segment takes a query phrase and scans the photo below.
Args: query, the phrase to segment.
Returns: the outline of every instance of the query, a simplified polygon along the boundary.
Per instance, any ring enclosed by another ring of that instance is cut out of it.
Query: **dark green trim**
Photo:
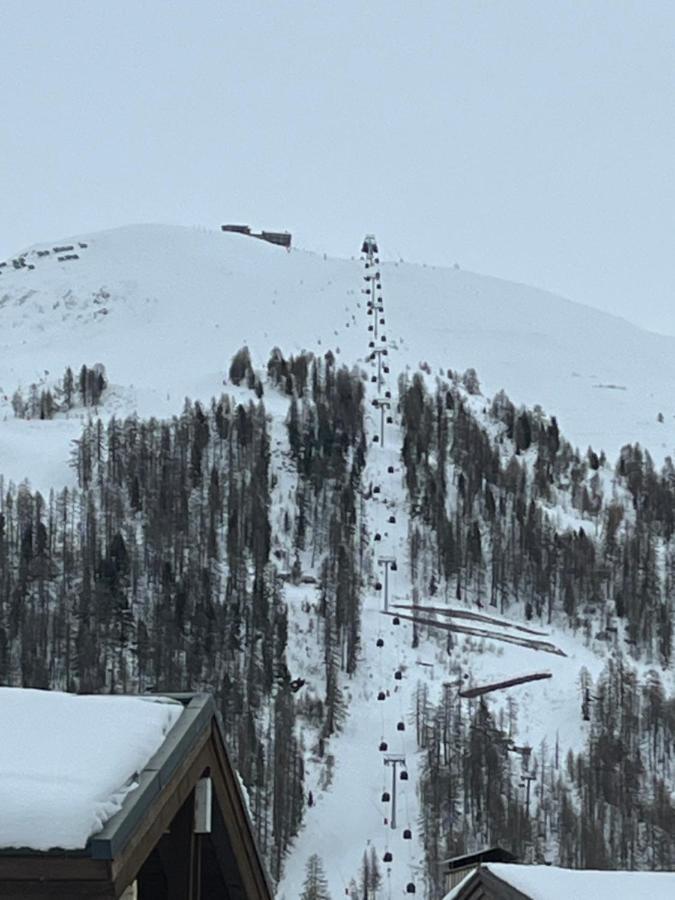
[[[55,858],[90,858],[87,849],[81,849],[67,850],[56,848],[46,851],[39,851],[29,848],[0,847],[0,857],[33,857],[37,856]]]
[[[140,774],[138,788],[127,795],[120,810],[108,821],[100,832],[91,838],[87,846],[88,853],[93,859],[111,860],[118,856],[128,841],[151,804],[168,782],[191,746],[196,742],[199,736],[210,728],[211,721],[215,715],[215,704],[209,694],[185,694],[175,695],[161,695],[184,703],[185,709],[159,749]]]
[[[188,750],[201,734],[210,728],[210,723],[216,715],[216,707],[210,694],[181,693],[173,694],[163,693],[156,696],[175,700],[183,704],[184,710],[156,753],[139,775],[138,787],[127,795],[120,810],[108,821],[100,832],[91,838],[85,848],[73,850],[54,849],[47,851],[38,851],[28,848],[0,847],[0,855],[13,857],[90,858],[98,860],[111,860],[116,857],[132,835],[138,823],[160,791],[168,782]]]

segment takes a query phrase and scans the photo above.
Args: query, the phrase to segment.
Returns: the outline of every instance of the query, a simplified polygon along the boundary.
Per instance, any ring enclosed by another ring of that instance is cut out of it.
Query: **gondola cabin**
[[[0,797],[0,898],[95,898],[101,900],[206,900],[217,897],[235,900],[272,900],[273,894],[255,840],[236,772],[230,762],[212,698],[205,694],[154,696],[87,696],[13,688],[0,688]]]

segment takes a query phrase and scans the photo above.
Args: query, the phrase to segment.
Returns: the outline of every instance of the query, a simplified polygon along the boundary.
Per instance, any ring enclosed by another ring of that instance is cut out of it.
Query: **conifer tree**
[[[321,859],[317,854],[313,854],[308,860],[306,864],[306,875],[300,900],[331,900],[327,882],[325,876]]]
[[[371,884],[370,861],[367,850],[364,849],[359,876],[360,896],[362,900],[370,900],[371,896]]]
[[[72,370],[69,365],[65,371],[62,384],[62,391],[64,406],[65,410],[70,410],[72,408],[75,389],[74,376]]]
[[[231,362],[229,373],[229,379],[233,384],[238,386],[246,379],[252,375],[252,368],[250,354],[247,347],[242,347],[234,356]]]
[[[382,876],[375,846],[373,845],[370,850],[369,868],[370,882],[370,896],[373,898],[377,898],[377,894],[381,887],[382,883]]]

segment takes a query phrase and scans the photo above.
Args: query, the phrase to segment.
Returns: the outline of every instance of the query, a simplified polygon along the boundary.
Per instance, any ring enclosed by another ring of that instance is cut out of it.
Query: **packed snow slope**
[[[357,258],[345,261],[297,250],[288,251],[245,236],[188,228],[140,225],[40,244],[21,253],[26,265],[16,269],[10,260],[0,270],[0,470],[15,481],[27,478],[41,490],[71,480],[64,453],[44,453],[43,436],[65,448],[79,432],[81,421],[18,421],[13,418],[10,399],[17,386],[56,382],[68,364],[77,372],[82,364],[105,363],[112,388],[106,399],[107,412],[170,415],[179,410],[184,397],[207,398],[220,392],[232,352],[247,343],[256,366],[263,366],[275,344],[287,355],[303,349],[321,352],[331,349],[348,365],[362,361],[367,351],[363,328],[363,270]],[[675,416],[670,385],[675,381],[675,339],[647,332],[623,320],[533,288],[467,272],[385,261],[381,273],[386,285],[390,346],[398,350],[396,364],[414,369],[426,361],[434,371],[475,367],[488,396],[503,388],[516,403],[539,404],[558,419],[564,435],[583,450],[587,445],[606,450],[611,461],[624,443],[640,441],[659,462],[675,445]],[[54,252],[62,246],[73,246],[71,253]]]

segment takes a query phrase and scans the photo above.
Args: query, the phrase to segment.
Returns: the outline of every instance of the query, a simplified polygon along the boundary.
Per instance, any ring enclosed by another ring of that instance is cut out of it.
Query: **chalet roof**
[[[516,861],[516,856],[501,847],[495,846],[471,853],[453,857],[443,861],[440,865],[447,871],[451,871],[457,869],[472,866],[484,862],[497,862],[512,863]]]
[[[481,896],[488,900],[595,900],[614,900],[625,897],[634,900],[671,900],[675,895],[675,873],[663,872],[576,870],[540,865],[533,866],[498,863],[489,863],[479,867],[470,874],[446,896],[445,900],[462,900],[475,897],[478,887],[482,890]]]
[[[47,692],[22,692],[42,695],[39,699],[53,702],[51,729],[40,733],[42,755],[57,759],[70,780],[65,786],[75,795],[85,783],[102,789],[95,799],[103,804],[102,824],[84,840],[79,836],[71,849],[55,849],[52,835],[37,848],[32,837],[18,850],[16,837],[24,811],[31,815],[27,802],[8,826],[3,806],[0,821],[2,833],[11,832],[0,844],[0,897],[29,894],[37,897],[64,896],[81,893],[88,884],[94,897],[119,898],[192,796],[197,782],[207,773],[213,788],[213,833],[208,835],[230,900],[271,900],[273,895],[263,861],[257,849],[240,782],[228,755],[213,699],[207,694],[174,694],[163,697],[71,697],[73,702],[91,700],[76,708],[83,714],[80,722],[54,714],[55,708],[65,702],[64,695],[44,696]],[[21,742],[13,736],[11,754],[4,752],[5,726],[9,720],[9,694],[0,695],[0,755],[0,805],[10,784],[17,788],[17,771],[26,770],[34,776],[20,783],[31,785],[33,804],[41,809],[36,779],[42,772],[36,764],[27,767],[17,754]],[[107,738],[121,754],[123,740],[108,726],[101,732],[94,727],[103,711],[122,726],[122,738],[130,739],[138,754],[117,765],[116,774],[96,781],[91,774],[114,755],[103,745]],[[86,742],[82,748],[71,742],[76,757],[70,765],[63,757],[66,740],[57,754],[52,753],[67,722]],[[138,716],[154,722],[154,727],[139,741],[126,716]],[[47,788],[59,769],[47,769]],[[77,760],[86,768],[78,775]],[[12,703],[20,705],[18,692]]]
[[[86,696],[30,689],[0,688],[0,839],[0,848],[24,848],[41,851],[53,848],[83,849],[92,835],[99,831],[111,817],[121,809],[125,799],[138,785],[138,775],[157,752],[183,712],[183,706],[178,701],[160,697]]]

